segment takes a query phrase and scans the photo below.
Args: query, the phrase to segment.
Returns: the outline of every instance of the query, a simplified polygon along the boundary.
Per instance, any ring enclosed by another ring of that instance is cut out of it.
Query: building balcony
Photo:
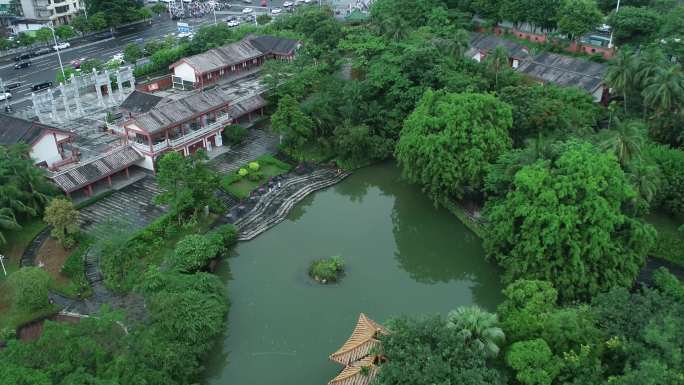
[[[188,145],[192,142],[207,135],[213,131],[219,130],[232,121],[232,117],[228,114],[223,114],[217,118],[214,122],[210,123],[205,126],[193,131],[189,132],[184,135],[174,139],[165,140],[152,146],[152,153],[158,153],[170,149],[178,149]],[[132,146],[146,153],[150,153],[150,144],[134,142]]]

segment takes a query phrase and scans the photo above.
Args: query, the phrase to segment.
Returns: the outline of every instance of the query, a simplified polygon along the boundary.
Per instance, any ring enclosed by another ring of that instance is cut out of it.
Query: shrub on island
[[[326,259],[317,259],[312,262],[309,268],[309,274],[311,278],[323,284],[330,282],[337,282],[344,270],[344,260],[339,256],[334,256]]]

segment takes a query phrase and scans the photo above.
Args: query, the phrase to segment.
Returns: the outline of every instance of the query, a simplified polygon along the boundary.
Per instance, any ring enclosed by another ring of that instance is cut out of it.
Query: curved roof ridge
[[[370,349],[380,342],[375,338],[378,333],[387,334],[387,330],[379,324],[367,317],[364,313],[360,313],[357,323],[351,335],[343,345],[335,352],[330,355],[330,359],[341,364],[346,365],[359,358],[369,353]],[[353,354],[354,351],[363,347],[359,354]],[[369,344],[371,346],[364,346]]]

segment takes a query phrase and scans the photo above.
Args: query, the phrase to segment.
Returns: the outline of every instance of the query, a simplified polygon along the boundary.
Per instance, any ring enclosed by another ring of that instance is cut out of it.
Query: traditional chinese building
[[[124,121],[118,131],[143,157],[140,166],[154,171],[154,163],[159,156],[168,151],[177,151],[187,156],[201,148],[209,152],[223,145],[221,134],[225,127],[246,115],[250,117],[253,112],[262,113],[266,101],[259,95],[252,95],[237,99],[231,99],[219,88],[207,91],[198,91],[180,99],[170,99],[162,98],[153,103],[147,103],[149,99],[138,96],[136,98],[144,101],[145,108],[134,109],[140,113],[129,112],[130,118]],[[133,111],[133,107],[129,105],[129,111]]]
[[[11,145],[19,143],[24,143],[30,146],[30,155],[37,165],[52,168],[58,167],[76,160],[77,154],[73,153],[68,146],[74,140],[74,134],[69,132],[34,121],[27,120],[4,114],[0,114],[0,145]]]
[[[267,59],[276,58],[286,60],[291,60],[300,44],[297,40],[288,39],[271,36],[259,36],[249,35],[240,41],[222,46],[203,53],[181,59],[169,66],[173,73],[173,83],[175,88],[178,84],[184,88],[191,87],[198,88],[207,86],[222,78],[235,76],[247,72],[253,72],[261,66]]]
[[[383,359],[374,351],[380,346],[379,335],[388,334],[388,331],[382,326],[369,318],[362,312],[359,317],[355,328],[348,340],[334,353],[329,356],[331,360],[344,366],[343,370],[333,379],[327,384],[332,385],[366,385],[371,383],[377,374],[379,369],[378,363]]]

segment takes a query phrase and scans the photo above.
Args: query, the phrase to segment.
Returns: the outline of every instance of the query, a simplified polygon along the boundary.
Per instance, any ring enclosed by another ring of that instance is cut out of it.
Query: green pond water
[[[401,180],[399,171],[393,163],[386,163],[358,171],[338,185],[309,196],[294,209],[285,221],[253,240],[239,244],[233,257],[218,270],[225,283],[232,303],[225,335],[207,361],[206,383],[213,385],[266,385],[281,384],[314,385],[325,384],[342,369],[328,360],[328,355],[340,347],[352,331],[360,311],[379,322],[401,315],[444,314],[461,305],[477,304],[492,311],[501,300],[498,268],[484,260],[481,242],[452,215],[442,209],[436,209],[418,188]],[[312,259],[341,255],[347,264],[346,274],[338,284],[321,286],[308,278],[307,269]]]

